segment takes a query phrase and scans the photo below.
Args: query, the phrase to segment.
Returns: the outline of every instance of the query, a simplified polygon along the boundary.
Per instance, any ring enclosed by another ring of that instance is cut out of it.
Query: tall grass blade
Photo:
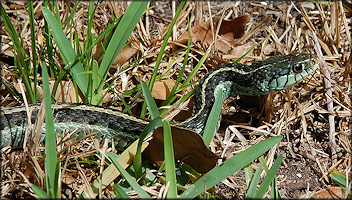
[[[151,198],[141,187],[131,175],[116,161],[118,159],[118,155],[115,154],[110,152],[107,152],[106,155],[110,157],[110,158],[114,164],[118,169],[121,173],[122,175],[126,180],[132,187],[137,193],[140,197],[142,199],[146,199],[146,198],[150,199]]]
[[[140,136],[140,137],[135,158],[133,162],[134,168],[135,168],[136,176],[138,179],[141,175],[142,171],[142,160],[141,149],[144,138],[152,131],[161,126],[162,126],[162,120],[159,112],[155,102],[145,82],[143,81],[142,80],[141,85],[142,91],[144,95],[149,110],[151,114],[152,121],[145,127]]]
[[[120,197],[118,198],[125,199],[129,199],[129,197],[125,190],[119,185],[115,184],[114,183],[113,190],[114,188],[114,193]]]
[[[151,119],[153,119],[157,117],[160,117],[160,113],[159,112],[156,104],[153,98],[149,89],[144,81],[141,82],[141,86],[144,96],[145,96],[145,100],[146,104],[148,107],[151,117]]]
[[[102,80],[98,73],[98,62],[95,60],[93,60],[92,63],[92,75],[91,73],[92,79],[92,88],[94,89],[98,88],[98,86],[101,80]],[[92,99],[91,101],[93,105],[101,105],[102,93],[92,93]]]
[[[259,183],[260,176],[262,171],[262,167],[260,165],[257,170],[254,174],[252,181],[251,181],[247,191],[246,199],[252,199],[256,196],[257,188],[257,187]]]
[[[161,117],[156,117],[144,128],[140,136],[135,157],[133,161],[133,165],[135,170],[137,180],[142,174],[142,145],[145,138],[148,134],[157,128],[161,127],[163,125]]]
[[[149,90],[152,90],[154,84],[156,79],[159,67],[160,64],[163,56],[164,56],[164,52],[173,29],[173,27],[175,24],[182,9],[185,3],[185,1],[183,0],[180,4],[170,25],[167,33],[165,36],[163,43],[161,47],[160,52],[158,55],[153,73],[149,83]]]
[[[31,37],[31,43],[32,56],[33,72],[34,77],[33,80],[34,85],[33,90],[35,98],[37,95],[37,73],[38,71],[37,64],[38,59],[37,61],[36,43],[37,45],[36,40],[35,29],[34,16],[33,1],[28,1],[28,10],[30,23]]]
[[[148,86],[150,91],[152,91],[152,90],[158,74],[159,66],[164,55],[164,52],[173,29],[173,25],[174,26],[183,7],[185,3],[185,1],[183,0],[180,4],[170,25],[168,31],[165,36],[160,51],[156,60],[156,61],[152,76],[149,82],[149,84]],[[145,116],[146,112],[146,105],[145,102],[142,106],[141,116],[142,118]]]
[[[74,21],[72,20],[74,16],[74,12],[75,13],[80,2],[81,1],[77,1],[73,7],[72,10],[70,6],[68,6],[68,8],[70,11],[70,13],[68,17],[64,23],[63,25],[63,29],[65,29],[65,28],[70,21],[71,21],[73,25],[74,23]]]
[[[48,199],[50,198],[48,194],[43,190],[37,186],[33,184],[30,185],[30,186],[36,195],[39,195],[37,196],[41,199]]]
[[[55,41],[57,44],[59,48],[62,58],[66,65],[70,65],[70,63],[74,63],[70,71],[73,77],[79,88],[84,95],[84,97],[87,97],[88,76],[86,74],[78,75],[79,73],[84,72],[84,69],[81,62],[77,60],[77,55],[74,50],[72,46],[64,33],[61,28],[61,25],[56,20],[52,14],[47,8],[43,7],[42,10],[45,19],[48,24],[49,28],[51,31]]]
[[[47,21],[44,25],[44,36],[46,41],[45,45],[46,51],[46,56],[48,60],[49,68],[49,73],[51,77],[54,77],[55,73],[59,70],[55,70],[57,69],[57,66],[54,59],[55,55],[54,54],[54,48],[53,44],[52,35],[49,27]],[[52,3],[51,3],[48,1],[44,1],[43,3],[43,7],[48,7],[52,9]],[[53,94],[55,94],[54,92]]]
[[[190,33],[190,26],[189,17],[187,18],[188,22],[188,37],[187,48],[183,64],[175,83],[175,84],[164,102],[162,102],[161,106],[167,105],[173,102],[175,96],[174,96],[179,85],[181,81],[183,73],[184,73],[188,60],[190,49],[191,42]]]
[[[209,146],[210,142],[217,130],[219,123],[220,114],[223,102],[223,94],[216,94],[215,97],[215,101],[212,108],[205,126],[204,131],[203,138],[206,146]],[[219,92],[222,93],[222,92],[223,91]]]
[[[277,172],[281,164],[283,157],[282,155],[279,155],[277,159],[275,161],[271,168],[264,179],[263,180],[257,192],[255,197],[256,199],[263,198],[273,180],[274,180]]]
[[[45,125],[46,129],[45,144],[45,152],[46,156],[45,161],[45,166],[46,186],[48,195],[52,198],[59,198],[60,196],[59,178],[60,168],[60,163],[57,159],[56,142],[56,133],[54,129],[54,121],[52,112],[51,101],[51,96],[49,83],[49,79],[46,66],[42,67],[43,89],[44,93],[45,115]]]
[[[27,96],[31,104],[32,103],[37,103],[37,99],[34,93],[32,92],[34,91],[31,84],[30,73],[30,65],[28,61],[27,60],[27,56],[23,45],[20,41],[18,36],[12,23],[10,19],[2,5],[1,3],[0,6],[0,13],[2,17],[3,24],[4,24],[13,44],[14,49],[15,53],[15,64],[20,73],[21,76],[27,92]]]
[[[104,78],[100,83],[97,89],[98,92],[101,92],[106,78],[109,70],[113,62],[122,48],[125,46],[126,42],[131,34],[146,8],[149,2],[150,1],[132,1],[130,5],[122,17],[113,35],[107,48],[99,69],[99,75]]]
[[[166,179],[166,183],[170,183],[166,197],[169,198],[173,199],[177,198],[177,191],[176,176],[175,161],[174,154],[173,143],[170,125],[168,121],[166,119],[163,123],[164,144],[164,151],[165,167]]]
[[[221,165],[216,167],[210,171],[202,177],[187,189],[179,198],[194,198],[198,196],[198,194],[202,194],[206,190],[212,187],[226,178],[232,174],[236,172],[247,165],[268,150],[277,143],[284,137],[281,136],[277,136],[268,139],[257,144],[249,148],[242,152],[227,160]]]

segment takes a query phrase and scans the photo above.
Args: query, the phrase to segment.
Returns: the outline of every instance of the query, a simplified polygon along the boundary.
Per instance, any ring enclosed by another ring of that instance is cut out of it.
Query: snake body
[[[315,71],[318,66],[318,59],[315,55],[299,53],[292,53],[288,55],[272,57],[266,60],[256,62],[250,65],[235,63],[231,63],[220,66],[207,73],[197,86],[194,98],[194,105],[192,117],[177,125],[181,127],[193,130],[199,133],[202,133],[210,111],[219,92],[226,98],[231,95],[262,95],[282,90],[300,82]],[[56,132],[60,133],[64,130],[71,130],[74,138],[82,137],[87,130],[97,131],[96,138],[107,138],[114,139],[116,148],[122,150],[133,141],[138,138],[140,133],[149,122],[113,109],[90,105],[76,104],[57,103],[52,105],[55,119],[54,125]],[[33,126],[29,127],[29,124],[34,124],[37,118],[40,104],[29,105],[29,110],[32,111],[30,123],[28,123],[27,109],[23,106],[4,109],[1,112],[1,120],[0,129],[2,130],[1,139],[1,147],[7,146],[18,147],[22,145],[25,138],[25,132],[31,130]],[[45,126],[42,124],[40,141],[43,141],[45,133]]]

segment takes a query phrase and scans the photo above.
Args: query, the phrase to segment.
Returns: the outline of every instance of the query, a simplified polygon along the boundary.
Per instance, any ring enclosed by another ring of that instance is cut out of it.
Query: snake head
[[[272,57],[264,61],[260,62],[260,66],[255,73],[257,77],[263,77],[256,80],[261,80],[256,83],[259,91],[261,91],[261,94],[266,94],[274,91],[278,91],[283,90],[291,86],[300,82],[310,75],[318,68],[319,64],[319,60],[316,55],[300,53],[292,53],[284,56],[280,56]]]

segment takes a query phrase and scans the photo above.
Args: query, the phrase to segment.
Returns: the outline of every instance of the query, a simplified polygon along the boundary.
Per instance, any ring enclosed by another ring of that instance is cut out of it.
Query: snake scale
[[[206,74],[202,79],[196,89],[194,97],[194,106],[192,116],[183,122],[176,125],[185,128],[190,129],[202,134],[207,119],[216,97],[217,91],[221,90],[221,92],[225,99],[231,95],[262,95],[282,90],[300,82],[316,70],[319,63],[317,56],[309,54],[299,53],[292,53],[287,55],[271,57],[263,61],[254,62],[252,65],[248,65],[236,63],[231,63],[219,66]],[[90,105],[78,104],[56,103],[52,105],[55,120],[54,124],[55,130],[59,135],[65,131],[70,130],[71,137],[77,138],[85,136],[88,129],[97,132],[94,137],[100,139],[105,138],[114,139],[116,150],[122,150],[137,138],[148,123],[149,122],[113,109]],[[40,104],[33,104],[28,107],[31,112],[29,124],[26,107],[22,106],[3,109],[1,112],[1,121],[0,128],[2,132],[1,137],[1,147],[10,145],[13,147],[22,147],[26,130],[30,134],[39,112]],[[43,123],[41,130],[40,142],[44,141],[45,131],[45,127]]]

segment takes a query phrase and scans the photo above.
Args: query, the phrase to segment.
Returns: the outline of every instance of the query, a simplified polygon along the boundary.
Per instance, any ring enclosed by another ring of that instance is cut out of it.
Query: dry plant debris
[[[205,173],[209,171],[216,166],[217,159],[216,155],[208,149],[200,135],[194,132],[187,129],[182,128],[175,126],[171,126],[172,136],[174,145],[174,149],[176,160],[179,160],[189,165],[199,173]],[[164,162],[164,158],[163,133],[162,128],[159,128],[153,132],[153,140],[151,140],[149,145],[146,151],[147,156],[154,162],[160,166]]]
[[[187,16],[190,16],[190,25],[193,29],[206,23],[214,29],[211,38],[222,39],[217,28],[217,20],[230,20],[242,15],[250,16],[243,36],[232,43],[226,43],[230,48],[223,49],[213,48],[209,57],[193,81],[200,79],[206,72],[222,63],[237,59],[253,47],[256,47],[240,62],[249,63],[275,55],[282,55],[295,51],[319,54],[322,64],[319,70],[308,80],[294,87],[278,93],[260,97],[233,97],[224,104],[222,125],[215,137],[210,149],[222,158],[227,158],[272,135],[282,135],[285,139],[266,154],[265,158],[270,167],[277,154],[281,154],[285,157],[277,175],[280,195],[284,198],[310,198],[316,191],[336,185],[328,175],[332,170],[337,170],[347,175],[351,175],[351,16],[351,8],[341,1],[330,2],[326,5],[321,3],[281,1],[270,1],[264,4],[258,1],[229,2],[225,1],[199,1],[187,2],[175,26],[172,39],[166,49],[164,59],[159,70],[159,74],[167,74],[163,78],[175,80],[179,75],[185,51],[174,53],[174,45],[187,30]],[[118,99],[117,93],[129,102],[134,96],[123,95],[138,84],[140,80],[149,80],[164,37],[172,19],[173,3],[153,1],[130,37],[130,42],[117,58],[110,72],[108,81],[115,78],[105,106],[123,107]],[[40,146],[30,146],[28,151],[12,151],[7,148],[2,149],[1,182],[2,198],[36,197],[28,183],[44,186],[43,155],[45,150]],[[101,148],[99,142],[89,137],[73,145],[69,142],[58,145],[59,150],[66,149],[59,156],[63,166],[62,181],[62,197],[77,198],[99,174],[100,167],[94,163],[86,162],[88,157],[97,156],[94,152]],[[17,85],[21,85],[21,79],[14,72],[14,49],[5,27],[2,22],[1,27],[1,77],[3,82],[9,85],[18,93],[24,95]],[[3,1],[2,3],[25,47],[29,49],[31,45],[28,12],[24,1]],[[92,33],[97,36],[105,30],[112,14],[119,17],[125,10],[130,2],[103,2],[98,5],[93,22]],[[244,198],[247,189],[243,171],[239,171],[215,187],[218,198]],[[209,41],[193,41],[189,58],[183,78],[187,77],[209,46]],[[74,15],[78,37],[87,28],[85,16],[89,2],[80,2]],[[43,2],[34,2],[36,30],[39,45],[44,43],[42,32],[44,20],[41,10]],[[12,95],[3,83],[0,88],[2,108],[15,106],[24,102]],[[66,20],[74,3],[59,1],[58,5],[61,21]],[[144,189],[155,198],[164,196],[165,187],[158,183]],[[112,188],[108,187],[99,195],[106,198],[113,194]],[[56,54],[54,58],[59,66],[64,67],[64,63]],[[177,114],[172,111],[165,118],[171,118]],[[187,107],[174,108],[176,113]],[[68,25],[65,32],[71,37]],[[133,190],[130,197],[137,197]],[[63,102],[72,101],[62,97]],[[258,167],[258,163],[252,163],[254,168]],[[113,147],[106,150],[116,152]],[[347,197],[345,190],[341,197]],[[97,162],[101,162],[103,158],[97,158]],[[99,46],[93,52],[99,52]],[[178,43],[179,49],[183,45]],[[175,64],[169,65],[174,60]]]

